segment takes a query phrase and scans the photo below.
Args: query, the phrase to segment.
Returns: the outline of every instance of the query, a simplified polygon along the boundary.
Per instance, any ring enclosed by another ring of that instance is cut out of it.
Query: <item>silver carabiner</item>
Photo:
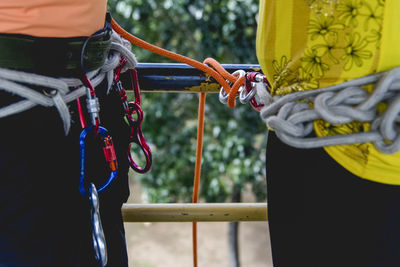
[[[255,83],[251,82],[251,88],[249,92],[247,89],[247,88],[240,90],[239,95],[239,100],[242,104],[246,104],[250,102],[251,99],[255,96],[256,92],[255,87]]]
[[[219,101],[223,104],[227,104],[228,95],[223,87],[221,87],[219,94]]]
[[[99,207],[99,201],[96,187],[92,182],[89,187],[89,198],[91,209],[92,234],[93,243],[95,254],[96,259],[102,267],[106,266],[107,262],[107,250],[105,238],[103,229],[100,216]]]
[[[219,101],[224,104],[227,104],[227,99],[228,101],[229,93],[228,95],[223,87],[221,87],[219,94]],[[238,79],[246,75],[246,72],[243,70],[236,70],[236,71],[232,73],[232,75],[238,78]],[[239,89],[239,93],[244,90],[245,90],[245,87],[243,86],[242,85]],[[227,81],[229,85],[233,84],[231,83],[228,81]]]

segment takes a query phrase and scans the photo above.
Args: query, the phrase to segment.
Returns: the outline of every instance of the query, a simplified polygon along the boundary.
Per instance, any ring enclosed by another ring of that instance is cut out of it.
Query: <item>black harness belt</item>
[[[0,68],[16,69],[22,71],[33,72],[44,75],[65,77],[78,75],[82,73],[81,62],[81,57],[83,57],[82,63],[84,64],[85,72],[102,67],[106,59],[111,45],[110,32],[106,30],[99,34],[94,35],[90,37],[56,38],[36,37],[24,35],[8,34],[0,34]]]

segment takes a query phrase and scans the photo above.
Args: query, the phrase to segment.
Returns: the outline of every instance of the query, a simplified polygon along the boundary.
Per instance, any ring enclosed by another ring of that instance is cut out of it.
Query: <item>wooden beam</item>
[[[267,221],[267,203],[211,203],[185,204],[175,203],[173,204],[127,204],[123,205],[122,210],[123,217],[125,222],[191,222],[195,221],[200,222],[221,222],[244,221]]]

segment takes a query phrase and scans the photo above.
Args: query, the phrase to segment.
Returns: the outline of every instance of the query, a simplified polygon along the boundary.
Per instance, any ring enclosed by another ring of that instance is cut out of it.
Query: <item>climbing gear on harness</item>
[[[400,111],[400,66],[391,70],[380,73],[369,75],[325,88],[293,93],[283,96],[271,96],[265,88],[258,91],[265,106],[260,112],[262,119],[266,121],[268,126],[275,130],[278,137],[284,142],[292,146],[300,148],[310,148],[336,145],[372,142],[380,152],[390,154],[400,150],[400,136],[397,130],[398,115]],[[306,138],[313,130],[313,121],[322,119],[332,124],[344,124],[352,121],[371,122],[371,131],[342,135]],[[376,105],[381,102],[386,102],[388,106],[386,111],[381,114],[377,114]],[[372,93],[368,94],[362,86],[375,83],[375,87]],[[313,103],[313,109],[308,103]]]
[[[130,165],[134,170],[140,173],[145,173],[150,170],[152,163],[152,156],[150,148],[147,143],[143,135],[142,128],[143,116],[143,112],[141,108],[141,99],[139,83],[136,69],[132,69],[131,74],[132,76],[135,95],[135,100],[128,103],[128,111],[130,111],[126,114],[130,127],[130,142],[127,153]],[[132,143],[136,143],[141,149],[145,156],[146,162],[145,167],[139,167],[132,158],[130,151]],[[133,114],[136,114],[137,119],[133,119]]]
[[[99,186],[97,192],[100,193],[107,188],[116,177],[117,175],[117,168],[116,157],[114,148],[111,137],[109,135],[107,130],[99,125],[98,131],[98,135],[100,135],[105,143],[105,147],[103,149],[105,156],[106,161],[109,163],[110,170],[110,174],[106,181],[103,185]],[[85,140],[88,134],[88,133],[92,131],[94,126],[90,126],[84,129],[83,129],[81,133],[79,138],[80,150],[80,179],[79,190],[82,196],[86,196],[88,193],[85,187]]]
[[[103,151],[105,158],[106,162],[110,163],[109,164],[109,169],[112,171],[117,171],[118,169],[117,157],[116,156],[115,150],[111,136],[107,136],[104,138],[104,142],[105,146],[103,147]]]
[[[15,114],[29,109],[37,105],[48,107],[56,106],[63,123],[64,128],[66,135],[69,131],[70,125],[70,114],[66,104],[86,94],[86,86],[82,84],[81,80],[77,78],[55,78],[32,73],[2,68],[0,68],[0,90],[25,98],[24,100],[0,108],[0,118]],[[111,46],[109,54],[103,66],[95,70],[88,72],[87,76],[94,88],[106,79],[107,90],[111,87],[114,70],[119,64],[122,55],[127,61],[124,69],[134,68],[137,64],[136,59],[130,50],[130,46],[129,42],[123,39],[117,34],[113,32],[111,36]],[[42,90],[38,91],[29,87],[30,84],[36,87],[46,88],[50,91],[54,90],[58,92],[50,95],[43,94]],[[80,70],[79,64],[75,66]],[[88,49],[89,51],[90,42],[88,42]],[[86,62],[87,66],[90,63]]]
[[[125,91],[120,80],[120,73],[126,61],[125,59],[122,59],[120,65],[116,70],[114,77],[114,87],[121,99],[122,104],[125,112],[125,117],[128,122],[130,129],[130,133],[129,138],[130,143],[128,147],[127,154],[130,165],[132,169],[139,173],[145,173],[149,171],[151,167],[152,163],[152,155],[151,150],[146,141],[143,135],[142,128],[143,116],[143,112],[141,108],[141,95],[137,72],[136,69],[132,69],[130,75],[131,73],[132,84],[135,96],[135,101],[127,103],[127,96]],[[140,148],[145,156],[146,162],[145,167],[140,167],[133,159],[131,153],[131,143],[136,143]],[[137,119],[132,118],[136,114]]]
[[[100,121],[99,113],[100,111],[100,105],[94,89],[90,81],[87,77],[86,74],[83,78],[83,81],[86,86],[86,98],[87,110],[90,116],[91,122],[95,127],[95,131],[97,134]]]
[[[268,90],[270,87],[269,83],[266,77],[262,74],[258,72],[248,72],[247,71],[246,76],[245,86],[247,94],[243,91],[241,92],[240,99],[244,99],[247,101],[248,98],[250,98],[249,102],[255,111],[260,112],[261,108],[264,107],[264,104],[260,103],[257,100],[255,96],[257,95],[257,85],[258,83],[262,83],[266,86],[265,90]]]
[[[229,95],[228,92],[227,94],[222,86],[219,93],[219,99],[221,103],[226,104],[227,104]],[[238,79],[244,77],[246,73],[242,70],[236,70],[232,75],[238,78]],[[246,89],[245,88],[243,84],[239,89],[239,92],[241,92]],[[228,80],[227,82],[229,82]]]
[[[99,204],[98,193],[95,185],[92,182],[89,187],[89,196],[91,216],[92,230],[92,235],[93,245],[95,253],[95,257],[96,259],[102,267],[106,266],[107,262],[107,249],[105,237],[101,221],[100,213],[99,208]]]
[[[246,73],[246,72],[242,70],[238,70],[231,74],[227,73],[223,77],[228,77],[232,75],[239,79],[244,77],[245,81],[243,86],[239,87],[238,92],[239,101],[243,104],[250,103],[255,110],[259,112],[264,105],[259,103],[256,98],[256,83],[262,82],[267,84],[269,88],[268,82],[265,76],[258,72],[250,72]],[[219,99],[221,103],[226,104],[228,103],[229,95],[225,91],[222,86],[219,93]],[[213,62],[213,66],[220,64],[217,62]],[[229,80],[226,81],[229,82]],[[230,92],[233,93],[235,92]]]
[[[106,20],[106,26],[101,30],[88,37],[82,46],[81,54],[80,59],[80,65],[81,71],[83,75],[81,79],[83,83],[86,87],[86,93],[87,97],[86,99],[88,112],[90,115],[92,125],[95,125],[95,131],[97,135],[99,125],[100,123],[100,119],[99,115],[100,109],[99,101],[96,95],[95,90],[93,86],[87,76],[88,71],[91,70],[87,66],[86,60],[88,59],[88,55],[86,49],[88,44],[91,39],[94,39],[105,34],[109,35],[112,31],[111,27],[109,23],[110,17],[109,13],[107,13]]]

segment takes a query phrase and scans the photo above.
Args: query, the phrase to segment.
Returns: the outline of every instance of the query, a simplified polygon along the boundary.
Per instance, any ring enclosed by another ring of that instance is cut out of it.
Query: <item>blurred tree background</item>
[[[201,61],[208,57],[213,57],[222,63],[251,64],[257,63],[255,48],[256,26],[256,18],[258,11],[258,0],[108,0],[108,9],[121,26],[133,34],[146,41],[167,49]],[[238,104],[234,111],[219,102],[217,93],[207,95],[200,198],[207,202],[240,202],[241,191],[249,184],[258,201],[264,201],[266,196],[265,176],[264,172],[265,160],[266,127],[254,110],[248,105]],[[143,103],[142,107],[145,115],[143,128],[144,134],[153,151],[153,166],[149,173],[137,176],[148,195],[150,202],[191,202],[195,160],[198,94],[149,93],[142,96]],[[132,48],[139,62],[172,62],[164,58],[137,47]]]

